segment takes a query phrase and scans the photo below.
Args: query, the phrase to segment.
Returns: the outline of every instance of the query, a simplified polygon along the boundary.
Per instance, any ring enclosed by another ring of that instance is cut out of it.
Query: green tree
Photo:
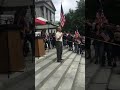
[[[85,1],[83,0],[79,0],[81,1],[77,1],[77,6],[76,10],[72,10],[70,9],[68,13],[65,15],[66,19],[65,25],[63,29],[63,31],[74,33],[77,28],[81,34],[84,34],[84,27],[85,13]]]

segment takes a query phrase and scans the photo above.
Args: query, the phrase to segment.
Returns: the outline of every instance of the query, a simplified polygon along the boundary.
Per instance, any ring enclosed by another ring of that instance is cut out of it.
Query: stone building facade
[[[41,17],[49,21],[50,23],[51,21],[54,25],[55,22],[55,13],[56,9],[52,1],[53,0],[35,0],[35,16],[37,17]],[[46,28],[44,29],[46,29],[46,33],[53,33],[57,31],[55,29],[51,29],[53,26],[53,25],[46,25],[42,26],[42,25],[37,27],[40,29]],[[49,27],[50,29],[48,29]]]

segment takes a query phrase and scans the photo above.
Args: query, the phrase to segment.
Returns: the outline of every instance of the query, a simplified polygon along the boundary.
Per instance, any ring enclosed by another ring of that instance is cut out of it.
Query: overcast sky
[[[71,9],[75,10],[77,6],[77,2],[75,2],[80,0],[53,0],[52,0],[54,5],[55,5],[56,10],[55,19],[56,21],[60,21],[60,15],[61,1],[62,1],[62,4],[64,13],[68,13],[69,11],[69,9]]]

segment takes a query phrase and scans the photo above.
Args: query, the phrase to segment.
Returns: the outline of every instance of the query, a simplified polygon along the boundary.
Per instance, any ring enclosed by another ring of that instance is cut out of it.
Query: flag
[[[61,10],[60,17],[61,15],[60,19],[60,23],[61,27],[63,27],[65,23],[65,18],[62,5],[61,3]]]
[[[105,41],[109,41],[110,39],[110,37],[109,36],[102,32],[101,35]]]
[[[80,35],[78,31],[79,30],[75,31],[75,36],[77,39]]]
[[[96,14],[96,18],[99,19],[100,17],[100,15],[98,11]]]

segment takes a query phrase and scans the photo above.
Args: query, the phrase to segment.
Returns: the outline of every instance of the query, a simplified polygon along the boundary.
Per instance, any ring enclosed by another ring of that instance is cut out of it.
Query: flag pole
[[[62,1],[64,0],[61,0],[61,4],[62,6]],[[62,27],[60,23],[60,25],[61,29]],[[61,18],[60,18],[60,22],[61,22]],[[61,11],[61,6],[60,9]],[[60,16],[61,17],[61,13]]]
[[[64,0],[61,0],[61,5],[63,1]]]

